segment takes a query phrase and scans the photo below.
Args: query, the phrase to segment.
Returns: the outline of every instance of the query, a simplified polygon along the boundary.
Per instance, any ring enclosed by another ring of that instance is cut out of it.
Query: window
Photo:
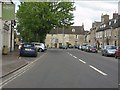
[[[111,22],[109,22],[109,25],[111,25]]]
[[[114,21],[114,25],[116,22],[116,18]]]
[[[111,36],[111,30],[108,30],[108,36]]]
[[[78,39],[78,35],[76,35],[76,39]]]
[[[105,37],[107,37],[107,32],[105,30]]]
[[[104,27],[106,27],[105,23],[103,26]]]
[[[100,32],[99,37],[102,38],[102,34],[104,33]]]

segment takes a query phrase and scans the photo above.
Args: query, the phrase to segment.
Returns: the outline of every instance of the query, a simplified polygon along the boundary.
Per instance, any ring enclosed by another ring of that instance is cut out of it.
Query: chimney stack
[[[114,20],[117,16],[118,18],[118,13],[114,12],[116,13],[113,13],[113,18]]]

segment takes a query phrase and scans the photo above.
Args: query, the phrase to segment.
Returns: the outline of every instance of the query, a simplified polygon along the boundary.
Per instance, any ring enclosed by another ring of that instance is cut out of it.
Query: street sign
[[[13,4],[2,4],[2,19],[4,20],[11,21],[9,20],[14,20],[15,18],[15,5]]]

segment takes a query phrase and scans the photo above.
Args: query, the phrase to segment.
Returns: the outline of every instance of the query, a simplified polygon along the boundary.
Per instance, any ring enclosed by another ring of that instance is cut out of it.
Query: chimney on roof
[[[104,16],[102,13],[101,18],[101,22],[106,24],[109,20],[109,15],[105,14]]]
[[[118,13],[114,12],[116,13],[113,13],[113,18],[114,20],[117,16],[118,18]]]
[[[82,28],[84,31],[84,23],[82,23]]]

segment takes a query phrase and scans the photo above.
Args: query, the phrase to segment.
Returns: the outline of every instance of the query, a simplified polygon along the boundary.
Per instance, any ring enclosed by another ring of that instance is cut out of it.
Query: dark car
[[[22,46],[20,50],[20,56],[33,56],[37,57],[37,50],[34,44],[30,43],[26,43],[22,44]]]
[[[117,47],[113,45],[106,45],[101,51],[102,55],[105,56],[114,56],[115,54],[115,50],[116,52]]]
[[[63,45],[59,46],[60,49],[67,49],[67,46]]]
[[[96,53],[99,51],[97,49],[96,46],[90,46],[89,51],[89,52]]]
[[[120,45],[115,52],[115,58],[120,58]]]
[[[91,46],[92,45],[86,45],[85,50],[83,51],[90,52]]]
[[[73,46],[72,45],[68,45],[68,48],[73,48]]]

